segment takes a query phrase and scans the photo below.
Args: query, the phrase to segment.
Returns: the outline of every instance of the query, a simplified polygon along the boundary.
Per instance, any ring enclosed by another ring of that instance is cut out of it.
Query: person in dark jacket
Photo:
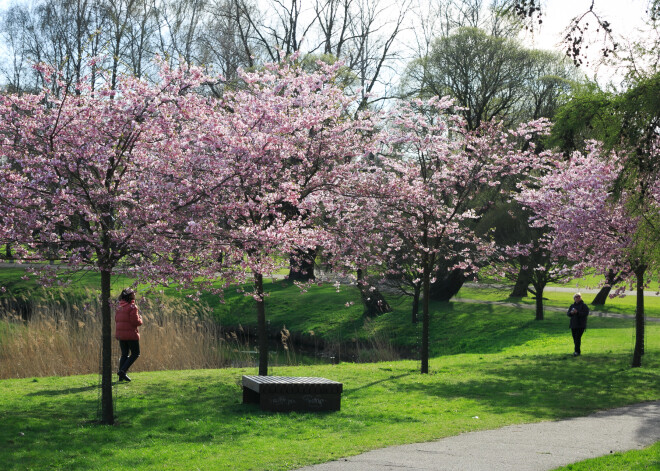
[[[131,381],[130,377],[126,374],[130,367],[140,355],[140,349],[139,342],[140,336],[138,328],[143,322],[135,302],[135,293],[133,289],[128,288],[123,290],[120,296],[119,306],[116,311],[115,317],[116,327],[116,337],[119,341],[121,352],[118,371],[119,381]]]
[[[587,326],[587,317],[589,313],[589,308],[583,301],[580,293],[576,293],[574,296],[574,303],[569,308],[567,314],[570,318],[570,325],[574,342],[574,351],[573,356],[579,356],[581,353],[581,338]]]

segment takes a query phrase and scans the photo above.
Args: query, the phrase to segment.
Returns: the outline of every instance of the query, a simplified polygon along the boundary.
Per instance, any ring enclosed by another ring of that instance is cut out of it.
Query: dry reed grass
[[[60,293],[39,301],[13,298],[0,298],[0,379],[100,373],[101,341],[101,311],[98,296],[88,293],[82,297],[85,301],[70,302]],[[250,343],[250,337],[241,329],[224,334],[212,317],[210,308],[170,299],[140,298],[138,304],[144,323],[140,328],[141,336],[140,344],[141,356],[131,368],[130,372],[235,367],[253,367],[257,365],[257,353]],[[364,327],[368,334],[368,340],[349,345],[350,355],[341,355],[346,348],[340,343],[326,345],[326,351],[335,352],[331,358],[322,357],[318,362],[337,361],[346,357],[355,362],[373,362],[398,360],[401,356],[382,332],[377,332],[370,319],[366,319]],[[271,366],[300,364],[305,357],[295,351],[290,332],[285,325],[269,362]],[[113,369],[117,369],[120,353],[117,341],[113,341]]]
[[[25,300],[7,298],[0,300],[0,379],[45,376],[62,376],[100,372],[101,334],[101,310],[98,298],[90,295],[87,302],[70,303],[63,299],[47,299],[30,305],[29,320],[25,320],[15,309],[17,305],[25,306]],[[155,300],[144,298],[138,302],[144,324],[141,328],[141,355],[130,371],[138,371],[217,368],[231,366],[248,366],[254,362],[253,356],[248,353],[241,339],[236,334],[222,335],[219,325],[212,319],[208,308],[185,305],[180,302],[160,299]],[[113,341],[113,369],[118,361],[119,351],[117,342]]]

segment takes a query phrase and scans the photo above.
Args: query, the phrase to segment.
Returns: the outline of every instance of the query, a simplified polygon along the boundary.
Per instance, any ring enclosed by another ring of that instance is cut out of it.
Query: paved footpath
[[[613,452],[645,448],[660,440],[660,400],[596,413],[587,417],[529,424],[508,426],[500,429],[466,433],[432,442],[405,445],[376,450],[359,455],[318,465],[301,468],[300,471],[359,471],[409,470],[460,471],[534,471],[549,470],[587,459],[609,454]]]
[[[528,304],[500,301],[475,300],[467,298],[453,297],[452,301],[457,302],[477,304],[486,304],[503,306],[529,310],[535,310],[536,308],[534,304]],[[635,315],[620,314],[597,310],[590,308],[589,317],[601,317],[627,319],[635,319]],[[544,306],[543,311],[566,312],[568,308],[552,306]],[[645,322],[660,322],[660,318],[645,316]]]

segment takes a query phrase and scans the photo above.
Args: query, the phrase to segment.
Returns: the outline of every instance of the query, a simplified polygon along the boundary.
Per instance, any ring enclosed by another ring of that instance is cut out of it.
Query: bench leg
[[[260,394],[247,387],[243,387],[243,403],[246,404],[259,404],[260,402]]]

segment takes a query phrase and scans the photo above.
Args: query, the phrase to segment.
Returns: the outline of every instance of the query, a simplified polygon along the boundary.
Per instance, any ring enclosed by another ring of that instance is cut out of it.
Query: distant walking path
[[[597,294],[601,290],[598,288],[588,288],[584,287],[582,288],[563,286],[546,286],[543,292],[567,292],[572,293],[579,292],[584,293]],[[473,288],[487,288],[510,291],[513,287],[509,285],[486,283],[466,282],[463,286]],[[660,291],[646,290],[644,292],[644,296],[653,296],[657,297],[660,296]],[[636,296],[636,291],[627,290],[623,293],[627,296]]]
[[[457,302],[481,304],[487,304],[514,307],[522,309],[535,310],[535,305],[531,304],[507,302],[479,300],[457,297],[453,297],[452,301]],[[595,310],[591,309],[589,315],[595,317],[621,318],[622,319],[635,319],[635,315],[628,315]],[[567,308],[551,306],[543,306],[544,311],[566,312]],[[660,322],[660,318],[651,317],[645,316],[645,320],[648,322]]]
[[[618,452],[644,448],[660,440],[660,400],[596,413],[586,417],[530,424],[506,426],[500,429],[466,433],[432,442],[420,443],[386,448],[323,464],[301,468],[300,471],[380,471],[384,470],[485,471],[545,471],[587,459]]]

